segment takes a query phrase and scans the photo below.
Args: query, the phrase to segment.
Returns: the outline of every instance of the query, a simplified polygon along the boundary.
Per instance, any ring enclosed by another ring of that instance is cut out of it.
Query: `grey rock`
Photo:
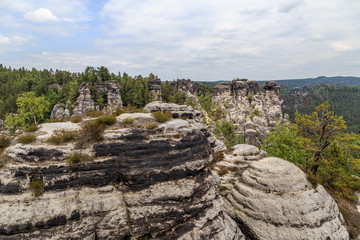
[[[200,121],[202,121],[202,115],[200,111],[196,110],[193,109],[193,107],[185,105],[180,105],[172,103],[165,103],[158,101],[153,101],[155,102],[148,103],[144,108],[145,111],[151,112],[155,112],[159,111],[163,112],[168,111],[166,110],[171,111],[173,117],[176,118],[186,117],[190,119],[194,119]]]
[[[148,85],[149,91],[151,95],[153,101],[161,101],[161,90],[162,92],[161,80],[159,79],[148,80]]]
[[[52,112],[50,116],[50,119],[53,120],[69,120],[70,118],[70,113],[68,109],[66,109],[64,104],[58,103],[53,107],[53,108]]]
[[[313,189],[311,183],[308,182],[304,173],[292,163],[278,158],[265,158],[251,163],[246,171],[244,171],[240,180],[236,182],[235,186],[225,200],[225,204],[228,214],[236,221],[246,236],[255,239],[349,239],[349,235],[344,225],[344,221],[335,202],[321,185]]]
[[[222,82],[217,84],[214,88],[214,95],[212,101],[221,106],[225,114],[225,118],[224,121],[232,122],[237,128],[237,132],[243,134],[244,139],[248,144],[261,145],[261,140],[267,136],[271,127],[275,126],[279,122],[283,122],[287,120],[282,117],[281,104],[279,98],[280,87],[275,82],[271,81],[265,83],[263,90],[259,93],[259,88],[257,82],[244,79],[237,79],[230,82]]]
[[[79,116],[84,116],[90,109],[95,110],[99,110],[99,108],[95,103],[91,96],[91,91],[90,89],[91,85],[87,83],[82,83],[79,87],[79,95],[76,101],[73,111],[73,115],[76,116],[81,115]]]
[[[47,123],[34,134],[43,136],[35,144],[23,145],[19,144],[11,146],[5,153],[6,158],[5,167],[0,170],[0,239],[135,239],[139,238],[160,239],[246,239],[237,225],[224,211],[223,200],[218,191],[219,182],[217,177],[208,170],[212,157],[212,143],[208,140],[211,136],[205,125],[191,120],[174,119],[154,129],[149,130],[142,128],[118,128],[113,126],[105,131],[105,140],[92,144],[85,149],[76,149],[75,144],[52,145],[46,142],[45,136],[68,123]],[[94,156],[94,161],[70,165],[66,164],[66,157],[73,152],[81,152]],[[41,196],[35,198],[29,188],[30,182],[36,178],[44,184]],[[135,113],[124,116],[140,121],[155,121],[150,113]],[[77,129],[77,123],[68,126]],[[34,158],[33,150],[39,151]],[[118,117],[119,122],[122,118],[123,114]]]

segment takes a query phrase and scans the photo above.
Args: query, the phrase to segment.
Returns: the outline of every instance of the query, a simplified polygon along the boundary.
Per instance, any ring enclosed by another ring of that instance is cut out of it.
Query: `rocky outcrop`
[[[244,144],[239,144],[232,147],[231,149],[217,155],[220,161],[216,161],[213,165],[212,169],[216,172],[219,177],[220,181],[220,194],[225,197],[234,188],[234,184],[236,183],[243,173],[253,161],[256,161],[262,158],[266,155],[266,152],[262,150],[259,150],[256,146]]]
[[[171,85],[181,91],[184,92],[188,93],[188,95],[193,97],[197,97],[199,87],[198,83],[195,82],[190,80],[191,79],[178,79],[178,80],[171,82]]]
[[[301,95],[303,96],[308,94],[309,90],[310,89],[306,86],[304,86],[300,88],[299,87],[295,87],[291,89],[291,94],[294,95]]]
[[[261,140],[267,136],[269,132],[269,128],[276,125],[277,122],[285,121],[282,115],[280,99],[279,98],[280,87],[275,82],[271,81],[266,82],[261,93],[256,81],[249,81],[246,79],[237,79],[230,82],[222,82],[217,84],[214,88],[213,102],[222,108],[225,117],[223,121],[231,121],[236,127],[238,132],[243,134],[245,141],[250,144],[257,145],[261,145]]]
[[[251,239],[349,239],[349,235],[344,225],[344,221],[335,202],[320,184],[315,188],[308,182],[304,173],[293,164],[284,160],[277,158],[266,158],[252,162],[246,170],[242,173],[241,177],[234,185],[234,187],[225,199],[226,212],[236,221],[246,236]]]
[[[106,96],[106,111],[111,113],[112,112],[118,108],[122,108],[122,102],[120,88],[119,84],[117,84],[113,82],[107,81],[108,82],[99,83],[95,84],[95,86],[98,90],[100,93],[104,93]]]
[[[91,96],[91,85],[87,83],[82,83],[79,87],[79,95],[74,105],[73,114],[75,116],[79,115],[82,116],[86,115],[86,114],[90,109],[95,110],[99,110],[98,104],[97,106]]]
[[[72,116],[85,116],[89,110],[102,110],[111,113],[119,107],[122,108],[122,101],[121,97],[120,86],[113,82],[108,81],[94,84],[88,83],[82,83],[79,87],[79,95],[76,101],[73,105]],[[64,104],[59,103],[54,106],[51,115],[51,119],[66,120],[70,119],[70,114],[69,110],[65,109]],[[101,96],[105,101],[105,108],[101,109],[99,103],[95,102],[93,98],[94,93],[91,92],[96,90],[96,94]]]
[[[161,81],[160,79],[152,79],[154,80],[149,80],[148,83],[149,93],[150,91],[152,101],[160,101],[162,100],[161,93],[162,90]]]
[[[202,121],[202,115],[200,111],[196,110],[193,109],[193,107],[186,105],[181,105],[170,103],[165,103],[158,101],[153,101],[155,102],[148,103],[144,108],[145,111],[152,112],[156,112],[158,111],[165,112],[166,110],[171,111],[173,117],[176,118],[180,118],[185,117],[190,119],[194,119],[198,121]]]
[[[117,123],[104,131],[104,141],[91,144],[84,149],[78,149],[73,142],[61,145],[52,145],[46,141],[51,132],[67,125],[76,131],[84,123],[57,123],[53,128],[51,123],[44,125],[36,132],[37,139],[34,144],[26,145],[16,144],[4,153],[4,166],[0,171],[0,189],[1,193],[0,210],[0,239],[181,239],[245,239],[237,225],[223,210],[223,200],[219,194],[217,177],[207,169],[212,159],[213,146],[210,140],[211,136],[204,125],[192,120],[175,119],[151,129],[144,127],[128,128],[122,124],[120,115]],[[86,154],[93,160],[70,165],[66,162],[70,154],[76,152]],[[155,121],[151,114],[136,113],[132,125],[137,126]],[[36,191],[43,194],[37,197],[33,196]],[[126,119],[132,114],[127,114]]]
[[[53,120],[69,120],[70,118],[70,113],[68,109],[66,109],[65,105],[60,103],[57,103],[53,108],[51,115],[50,114],[50,119]]]
[[[171,85],[176,88],[180,91],[186,93],[187,98],[191,101],[191,105],[194,106],[195,109],[200,111],[201,110],[201,106],[199,100],[198,101],[199,84],[196,82],[192,81],[189,79],[177,79],[175,82],[175,80],[171,82]]]

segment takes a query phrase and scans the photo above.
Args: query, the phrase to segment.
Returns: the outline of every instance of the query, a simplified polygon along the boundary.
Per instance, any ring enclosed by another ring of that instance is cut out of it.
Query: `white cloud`
[[[38,23],[55,23],[59,21],[59,19],[48,9],[44,8],[40,8],[38,9],[33,11],[27,12],[24,14],[24,18],[33,22]]]
[[[11,42],[11,41],[9,37],[2,36],[0,33],[0,44],[10,44]]]
[[[335,51],[343,52],[352,50],[354,48],[351,45],[339,42],[335,42],[331,44],[333,45],[332,46]]]

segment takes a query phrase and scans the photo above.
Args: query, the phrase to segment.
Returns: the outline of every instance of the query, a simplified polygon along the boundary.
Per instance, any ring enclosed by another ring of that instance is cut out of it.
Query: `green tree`
[[[314,153],[313,160],[311,166],[312,171],[316,176],[319,166],[319,165],[324,156],[324,152],[331,142],[340,136],[342,130],[346,129],[347,127],[345,122],[341,116],[339,117],[334,114],[334,110],[330,108],[329,104],[327,101],[315,108],[316,111],[309,115],[306,114],[302,115],[297,112],[296,111],[295,120],[299,128],[300,133],[304,138],[308,139],[307,144],[308,150]]]
[[[34,92],[27,92],[20,94],[16,101],[17,107],[18,107],[17,111],[17,115],[8,115],[5,121],[7,125],[11,128],[26,126],[33,124],[37,124],[40,121],[44,119],[44,115],[46,111],[48,111],[50,104],[43,96],[39,97],[36,97]]]
[[[304,139],[297,135],[297,126],[293,124],[282,123],[272,128],[272,130],[269,135],[264,142],[264,147],[268,154],[274,156],[290,161],[299,166],[305,166],[306,160],[309,156],[304,148]]]

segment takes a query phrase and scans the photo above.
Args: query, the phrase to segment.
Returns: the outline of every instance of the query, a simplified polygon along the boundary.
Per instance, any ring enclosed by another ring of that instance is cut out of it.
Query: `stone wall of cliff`
[[[156,122],[151,114],[141,113],[119,115],[117,123],[104,131],[104,141],[91,144],[84,149],[78,149],[73,142],[61,145],[52,145],[47,140],[55,130],[66,129],[79,130],[84,123],[77,124],[68,122],[42,124],[36,134],[38,139],[31,144],[26,145],[18,143],[11,146],[3,155],[4,166],[0,171],[0,239],[125,239],[141,237],[145,239],[245,239],[237,225],[223,210],[223,201],[218,190],[218,178],[207,168],[212,160],[212,153],[215,142],[204,125],[193,120],[175,119],[159,125],[154,129],[147,129],[145,125]],[[93,161],[69,165],[65,160],[76,151],[93,157]],[[36,181],[42,186],[42,195],[35,197],[30,185]],[[131,127],[123,125],[123,121],[130,118],[135,119]]]

